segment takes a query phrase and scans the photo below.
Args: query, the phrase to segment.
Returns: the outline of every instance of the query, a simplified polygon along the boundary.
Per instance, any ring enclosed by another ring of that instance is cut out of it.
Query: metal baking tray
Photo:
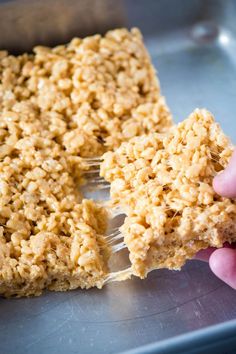
[[[42,297],[26,299],[0,299],[0,354],[32,354],[117,353],[133,349],[130,353],[173,353],[177,354],[192,353],[235,353],[236,321],[236,293],[213,275],[206,264],[196,261],[191,261],[179,272],[164,270],[153,271],[146,280],[133,279],[125,282],[108,284],[103,290],[92,289],[88,291],[78,290],[65,293],[45,293]],[[81,36],[98,32],[102,33],[110,28],[124,26],[137,26],[143,31],[145,41],[159,74],[163,92],[173,113],[175,121],[183,120],[195,107],[205,107],[213,112],[227,134],[236,142],[236,1],[230,0],[131,0],[123,1],[101,0],[36,0],[0,1],[0,47],[15,52],[31,49],[34,44],[48,44],[52,45],[62,43],[76,35]]]

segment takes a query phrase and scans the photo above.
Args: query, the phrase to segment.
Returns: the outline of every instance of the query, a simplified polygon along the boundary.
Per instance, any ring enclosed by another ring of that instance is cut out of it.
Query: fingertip
[[[233,288],[236,289],[236,250],[229,248],[222,248],[214,251],[211,255],[209,259],[209,264],[211,269],[216,276],[223,281]]]
[[[224,194],[224,178],[222,178],[222,174],[224,173],[223,171],[221,172],[217,175],[214,177],[213,182],[213,188],[217,194],[221,195]]]
[[[213,182],[213,188],[217,194],[218,194],[223,197],[233,198],[236,197],[236,179],[235,172],[233,173],[231,173],[229,169],[226,169],[214,177]]]
[[[213,180],[213,187],[216,193],[224,197],[232,198],[236,197],[236,150],[235,150],[226,169],[218,173]]]

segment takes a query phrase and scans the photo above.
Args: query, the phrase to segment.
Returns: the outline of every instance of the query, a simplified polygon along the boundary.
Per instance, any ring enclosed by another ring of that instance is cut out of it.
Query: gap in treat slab
[[[116,272],[120,272],[124,271],[124,274],[126,269],[130,268],[131,264],[129,258],[129,253],[127,247],[123,248],[118,251],[114,251],[116,248],[115,246],[123,243],[123,237],[121,239],[111,244],[113,247],[113,251],[111,256],[109,262],[109,267],[111,275],[112,276],[108,276],[108,282],[113,281],[111,280],[116,280]],[[82,193],[84,198],[91,199],[100,204],[104,207],[104,202],[108,202],[110,199],[110,190],[109,185],[107,188],[101,189],[92,187],[88,184],[84,184],[81,188]],[[113,208],[108,207],[109,216],[108,225],[105,237],[110,235],[114,233],[118,233],[120,227],[123,225],[126,215],[118,208],[111,209]]]
[[[103,203],[102,202],[110,200],[110,188],[108,184],[106,187],[107,188],[97,188],[96,186],[92,186],[88,183],[86,183],[80,187],[80,189],[82,193],[84,198],[89,199],[91,199],[99,203],[99,202]]]
[[[114,214],[109,218],[107,231],[105,235],[110,235],[114,234],[113,241],[111,241],[112,250],[112,254],[109,261],[109,267],[111,275],[108,281],[116,280],[116,275],[120,274],[120,272],[124,271],[130,268],[131,264],[129,258],[129,252],[126,246],[122,246],[124,241],[122,235],[119,230],[122,225],[123,225],[126,215],[120,212]],[[118,235],[118,240],[114,240],[117,236],[114,235]],[[112,239],[108,236],[110,240]]]

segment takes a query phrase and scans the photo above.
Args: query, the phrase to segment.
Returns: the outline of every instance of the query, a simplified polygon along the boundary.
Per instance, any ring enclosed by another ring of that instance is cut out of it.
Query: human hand
[[[214,274],[234,289],[236,289],[236,245],[225,244],[223,248],[220,249],[210,248],[201,251],[197,253],[196,258],[205,261],[209,261],[209,265]],[[236,149],[233,154],[229,164],[225,170],[221,173],[216,176],[213,181],[213,187],[216,192],[223,197],[236,198]]]

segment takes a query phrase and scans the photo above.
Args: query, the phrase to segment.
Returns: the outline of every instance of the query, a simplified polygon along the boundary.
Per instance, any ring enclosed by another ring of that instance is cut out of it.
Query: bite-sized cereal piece
[[[199,250],[210,246],[221,247],[225,241],[232,242],[236,240],[236,201],[221,197],[214,192],[212,185],[213,177],[226,167],[232,154],[233,148],[230,142],[212,116],[208,111],[196,109],[186,120],[174,127],[165,135],[151,134],[147,136],[137,137],[127,143],[123,143],[115,152],[107,152],[104,156],[104,161],[101,168],[101,174],[107,181],[111,182],[111,196],[114,202],[120,204],[128,216],[121,230],[124,235],[124,240],[129,250],[134,274],[143,277],[152,269],[165,267],[171,269],[178,269]]]

